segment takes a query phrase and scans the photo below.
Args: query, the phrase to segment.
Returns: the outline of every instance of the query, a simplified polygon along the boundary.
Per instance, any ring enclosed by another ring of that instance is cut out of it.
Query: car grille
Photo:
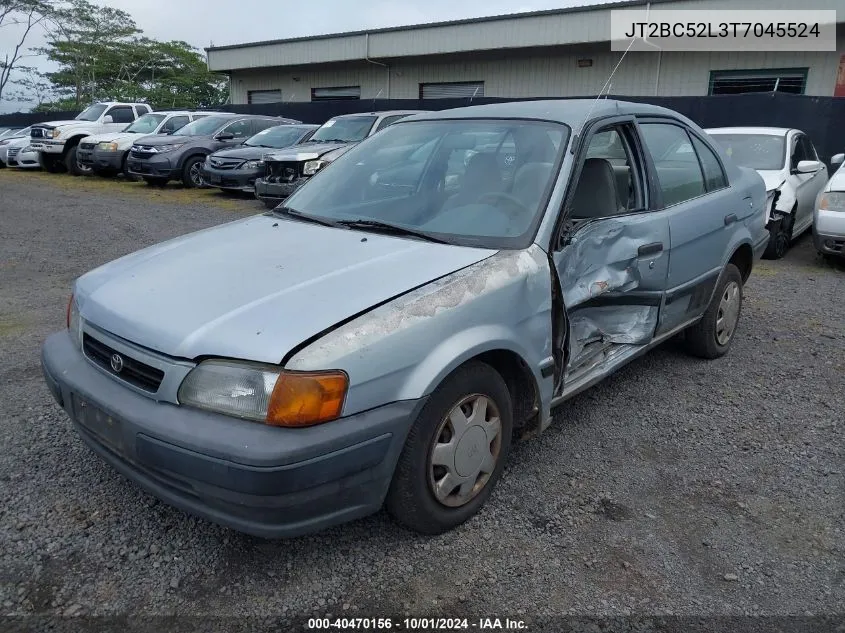
[[[46,130],[42,128],[33,128],[30,134],[31,138],[47,138]]]
[[[80,149],[87,150],[93,150],[96,144],[95,143],[91,143],[81,142],[79,145]]]
[[[221,170],[231,170],[240,167],[245,161],[241,159],[232,159],[210,158],[208,160],[210,167]]]
[[[265,169],[265,178],[270,182],[291,182],[297,178],[300,174],[300,163],[291,161],[267,161]]]
[[[117,351],[86,333],[83,337],[83,351],[87,358],[114,376],[140,389],[153,393],[157,391],[164,377],[163,371],[133,359],[126,355]],[[123,362],[123,368],[118,372],[113,370],[111,361],[114,355],[119,355]]]
[[[148,158],[153,155],[157,153],[154,147],[150,146],[141,146],[133,145],[130,151],[131,157],[142,158]]]

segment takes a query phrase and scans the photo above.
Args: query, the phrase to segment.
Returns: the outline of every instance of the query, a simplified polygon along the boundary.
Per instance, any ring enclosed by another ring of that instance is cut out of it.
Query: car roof
[[[754,134],[759,135],[786,136],[793,128],[763,127],[758,127],[748,126],[746,127],[732,127],[710,128],[704,130],[709,134],[737,134],[741,135],[746,134],[750,135]]]
[[[567,125],[577,134],[586,121],[607,116],[631,114],[671,117],[695,126],[691,120],[677,112],[663,107],[645,103],[629,102],[611,99],[551,99],[509,102],[464,107],[418,114],[409,119],[414,121],[425,120],[485,118],[517,118],[550,121]]]
[[[331,118],[334,119],[361,116],[371,116],[382,117],[398,115],[408,115],[426,113],[432,111],[424,110],[391,110],[387,111],[374,111],[350,113],[339,115]]]

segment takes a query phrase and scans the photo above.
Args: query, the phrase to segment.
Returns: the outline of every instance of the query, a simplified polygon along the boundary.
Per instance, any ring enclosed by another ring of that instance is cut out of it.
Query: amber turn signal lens
[[[282,372],[275,384],[268,407],[266,421],[269,425],[292,427],[305,427],[330,421],[340,417],[348,385],[348,378],[344,372],[330,371],[332,372]]]

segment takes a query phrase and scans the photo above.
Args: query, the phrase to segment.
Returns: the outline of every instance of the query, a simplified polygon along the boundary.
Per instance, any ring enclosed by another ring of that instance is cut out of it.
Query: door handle
[[[656,243],[652,243],[639,246],[638,251],[638,255],[641,257],[659,253],[663,251],[663,243],[659,242],[654,242]]]
[[[738,218],[737,218],[736,214],[730,214],[725,216],[724,220],[724,224],[727,226],[736,222]]]

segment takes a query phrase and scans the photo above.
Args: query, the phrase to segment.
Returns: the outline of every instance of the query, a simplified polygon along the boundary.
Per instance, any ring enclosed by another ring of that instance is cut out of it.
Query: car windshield
[[[144,114],[124,130],[124,132],[149,134],[155,131],[158,126],[164,119],[167,116],[163,114]]]
[[[93,104],[75,117],[75,120],[88,121],[97,121],[108,106],[104,104]]]
[[[357,142],[362,140],[367,137],[376,119],[375,117],[369,116],[356,116],[331,119],[322,125],[314,134],[309,141],[314,142],[325,142],[329,141],[350,142]]]
[[[724,150],[727,155],[738,165],[758,170],[781,170],[785,164],[785,135],[761,134],[711,133],[710,135]]]
[[[528,235],[536,230],[569,136],[569,130],[564,124],[519,120],[441,120],[396,123],[357,145],[315,175],[286,201],[285,206],[290,211],[363,230],[386,230],[397,234],[414,232],[419,235],[451,243],[492,248],[523,248]]]
[[[229,117],[213,116],[209,116],[189,123],[180,129],[173,134],[175,136],[206,136],[214,134],[218,129],[226,123],[234,120]]]
[[[283,125],[266,129],[247,139],[244,144],[248,146],[272,148],[283,148],[294,144],[304,135],[304,130],[300,128],[292,127],[288,125]]]

